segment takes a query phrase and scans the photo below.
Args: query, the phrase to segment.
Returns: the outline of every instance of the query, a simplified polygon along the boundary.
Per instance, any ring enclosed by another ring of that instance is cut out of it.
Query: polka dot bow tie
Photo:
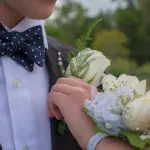
[[[40,26],[36,26],[25,31],[21,33],[19,32],[14,31],[10,32],[7,32],[5,28],[0,23],[0,57],[6,55],[10,57],[15,61],[27,69],[27,70],[32,72],[34,67],[34,63],[36,63],[38,66],[43,67],[44,64],[45,52],[44,44],[42,34],[42,27]]]

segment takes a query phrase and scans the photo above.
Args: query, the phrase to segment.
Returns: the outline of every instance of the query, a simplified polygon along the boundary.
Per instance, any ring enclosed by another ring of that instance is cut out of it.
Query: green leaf
[[[88,111],[88,109],[84,106],[82,109],[83,111],[87,113]]]
[[[105,91],[102,89],[97,90],[101,93],[103,93]]]
[[[58,65],[58,68],[60,72],[60,77],[65,77],[65,73],[63,73],[63,68],[62,67]]]
[[[77,51],[73,50],[68,52],[67,53],[67,59],[68,63],[70,63],[73,57],[74,58],[76,55],[77,57]]]
[[[93,21],[93,25],[92,23],[86,35],[86,39],[91,39],[90,36],[93,30],[98,23],[102,21],[102,18],[99,19],[94,22]]]
[[[144,148],[148,145],[150,145],[150,140],[141,140],[140,137],[140,133],[136,133],[131,131],[127,131],[122,129],[120,131],[121,136],[122,136],[126,137],[130,144],[135,147],[140,149]]]
[[[101,18],[97,20],[92,23],[87,32],[85,36],[82,36],[75,41],[75,44],[76,48],[79,52],[86,49],[88,45],[88,42],[93,39],[90,37],[92,32],[94,28],[102,19],[103,18]],[[68,56],[68,62],[70,62],[72,58],[74,58],[77,54],[77,52],[76,51],[72,51],[67,54]]]
[[[87,81],[88,84],[91,84],[95,78],[97,74],[97,72],[92,78]]]
[[[62,121],[59,121],[58,128],[58,134],[60,135],[64,135],[66,130],[66,128],[67,126],[65,121],[64,120],[60,120]]]
[[[84,37],[80,37],[82,38],[76,40],[75,44],[77,49],[80,50],[86,49],[85,48],[85,44],[86,46]]]
[[[121,129],[120,132],[120,137],[127,139],[130,144],[134,147],[140,149],[142,149],[149,145],[150,145],[150,140],[141,140],[140,137],[140,133],[136,133],[131,131],[127,131],[123,129]],[[94,129],[94,131],[99,132],[103,134],[105,134],[106,133],[107,135],[107,132],[103,131],[99,126],[96,126]],[[110,135],[113,136],[117,136],[115,135]]]
[[[94,131],[99,133],[106,134],[108,134],[106,132],[102,130],[99,126],[96,126],[94,129]]]
[[[92,38],[90,37],[93,30],[96,25],[101,21],[102,21],[102,18],[99,19],[92,23],[87,32],[85,36],[83,36],[80,38],[76,40],[75,44],[77,49],[79,50],[83,50],[87,47],[88,43],[88,41],[92,40]]]

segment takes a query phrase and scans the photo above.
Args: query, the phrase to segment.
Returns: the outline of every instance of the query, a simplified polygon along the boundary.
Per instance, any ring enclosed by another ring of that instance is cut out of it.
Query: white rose
[[[66,76],[72,76],[83,79],[84,81],[89,82],[90,82],[90,84],[96,87],[100,84],[101,78],[103,77],[104,73],[104,72],[110,65],[110,60],[109,60],[100,52],[96,50],[87,49],[78,53],[78,55],[72,59],[66,71]]]
[[[146,95],[129,103],[128,104],[125,108],[123,112],[123,119],[125,124],[130,130],[135,131],[143,132],[147,130],[148,129],[150,129],[150,95]]]
[[[120,85],[127,86],[128,86],[132,89],[134,89],[136,85],[138,85],[140,81],[139,80],[136,76],[132,76],[124,74],[123,74],[119,76],[118,80],[120,84]]]
[[[137,96],[143,96],[145,94],[146,90],[146,80],[139,81],[139,79],[135,76],[131,76],[123,74],[118,78],[118,80],[121,86],[122,85],[127,86],[131,88],[135,93],[136,91]]]
[[[135,76],[130,76],[125,74],[121,74],[123,75],[120,75],[118,79],[115,76],[111,75],[107,75],[103,78],[102,82],[103,88],[105,92],[112,91],[118,90],[116,89],[119,88],[122,86],[126,86],[130,88],[131,88],[131,89],[136,95],[134,96],[143,96],[145,94],[146,90],[146,80],[139,81],[139,79]]]

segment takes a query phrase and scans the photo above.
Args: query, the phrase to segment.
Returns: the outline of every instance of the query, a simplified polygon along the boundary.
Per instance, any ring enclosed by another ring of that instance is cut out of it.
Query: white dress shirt
[[[0,58],[0,143],[2,146],[3,150],[51,150],[51,143],[50,122],[48,116],[47,108],[46,103],[47,103],[48,87],[49,87],[48,83],[48,76],[47,72],[46,67],[41,68],[35,64],[33,72],[29,72],[20,65],[18,64],[8,56],[4,56]],[[39,21],[27,18],[25,18],[16,26],[12,29],[8,29],[8,31],[17,31],[22,32],[34,26],[41,25],[43,28],[43,33],[45,48],[48,48],[45,31],[44,28],[43,21]]]

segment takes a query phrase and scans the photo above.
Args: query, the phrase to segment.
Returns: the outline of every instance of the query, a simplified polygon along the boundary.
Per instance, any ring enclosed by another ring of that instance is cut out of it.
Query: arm
[[[79,108],[79,109],[74,107],[74,111],[72,107],[69,112],[68,114],[66,108],[63,112],[65,115],[65,119],[67,122],[68,126],[70,129],[72,133],[80,145],[84,150],[86,150],[88,142],[91,137],[97,133],[92,130],[95,126],[91,119]],[[95,150],[134,150],[128,143],[127,141],[123,141],[122,139],[113,137],[107,137],[101,141],[97,146],[97,149]],[[70,113],[75,115],[72,116],[74,117],[70,117]]]
[[[89,99],[91,95],[91,86],[84,82],[80,80],[73,78],[62,78],[57,81],[56,85],[54,85],[50,93],[49,94],[48,101],[51,112],[57,119],[61,118],[61,114],[63,116],[71,132],[78,142],[82,148],[86,150],[89,141],[92,136],[96,134],[96,132],[92,130],[95,126],[94,122],[88,117],[88,115],[83,112],[82,109],[85,99]],[[126,142],[120,139],[111,137],[108,137],[101,141],[97,146],[97,150],[133,150],[130,145]]]

